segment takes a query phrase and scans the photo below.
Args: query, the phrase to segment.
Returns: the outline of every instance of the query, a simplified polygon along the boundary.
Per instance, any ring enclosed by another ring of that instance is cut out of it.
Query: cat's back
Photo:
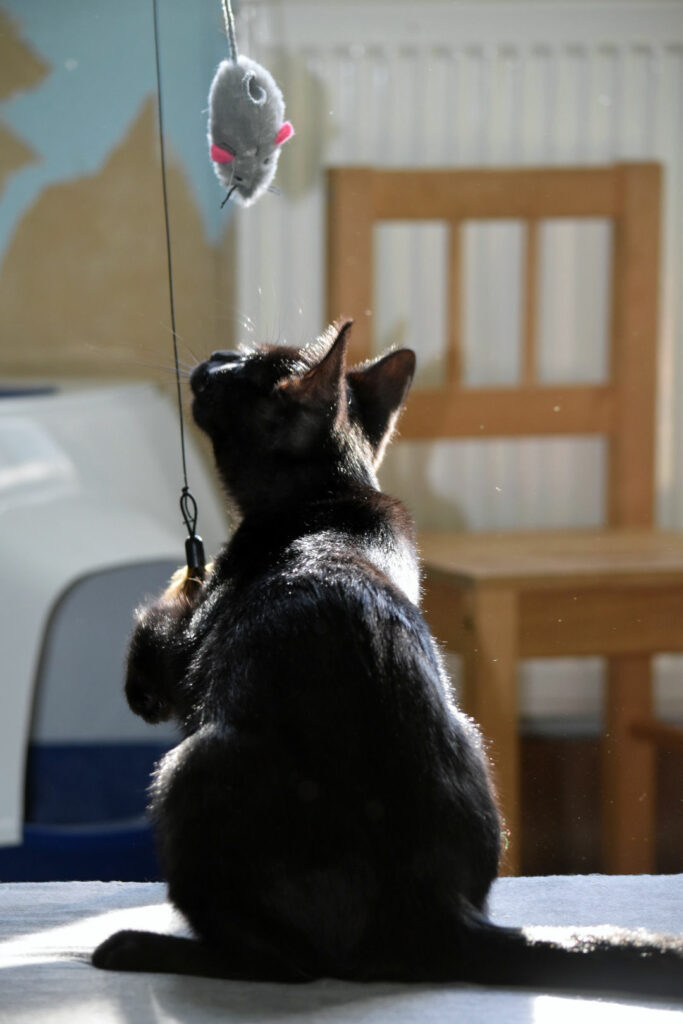
[[[308,650],[318,640],[329,654],[339,646],[371,650],[378,640],[400,627],[420,634],[428,632],[419,610],[419,569],[412,521],[401,503],[379,492],[368,491],[341,499],[317,502],[293,511],[243,524],[226,550],[218,571],[225,581],[225,615],[241,620],[243,635],[255,641],[267,640],[281,649],[303,642]]]
[[[204,646],[216,714],[259,719],[277,733],[283,728],[316,743],[326,735],[334,746],[345,730],[353,729],[359,755],[376,747],[377,731],[398,728],[417,735],[427,722],[450,729],[453,711],[438,652],[418,606],[419,573],[410,520],[400,503],[379,493],[333,502],[321,502],[292,516],[243,524],[218,567],[224,595],[216,600],[215,625]]]

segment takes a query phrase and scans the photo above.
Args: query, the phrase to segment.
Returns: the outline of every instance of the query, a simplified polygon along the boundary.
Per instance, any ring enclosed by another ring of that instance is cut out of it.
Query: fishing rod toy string
[[[164,123],[161,82],[158,6],[157,0],[152,0],[153,12],[158,122],[162,188],[166,245],[169,298],[179,420],[183,486],[180,501],[180,507],[184,522],[191,540],[197,538],[195,533],[198,513],[196,501],[189,488],[187,472],[186,447],[177,333],[176,324],[172,257],[165,151]]]

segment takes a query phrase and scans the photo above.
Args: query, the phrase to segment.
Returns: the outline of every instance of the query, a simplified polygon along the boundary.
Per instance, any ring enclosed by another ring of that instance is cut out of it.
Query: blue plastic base
[[[25,821],[32,824],[68,825],[118,821],[140,817],[144,814],[150,777],[156,763],[172,744],[127,743],[123,742],[95,743],[33,743],[29,745],[26,769],[26,792]]]
[[[152,830],[145,818],[119,822],[71,826],[26,824],[24,828],[24,841],[21,846],[0,848],[0,881],[68,881],[72,880],[133,881],[155,881],[161,879]]]
[[[23,843],[19,846],[0,848],[0,881],[104,880],[139,881],[157,880],[161,878],[151,827],[145,816],[149,779],[155,763],[168,748],[168,744],[105,743],[101,744],[62,743],[58,744],[31,744],[28,751],[26,775],[26,807]]]

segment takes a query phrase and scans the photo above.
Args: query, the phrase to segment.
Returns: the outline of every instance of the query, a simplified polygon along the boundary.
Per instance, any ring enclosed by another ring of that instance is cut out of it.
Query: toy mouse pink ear
[[[234,157],[231,153],[215,144],[211,144],[210,151],[211,159],[217,163],[228,163],[233,161]]]
[[[275,145],[278,146],[282,144],[294,135],[294,130],[292,125],[289,121],[285,121],[275,137]]]

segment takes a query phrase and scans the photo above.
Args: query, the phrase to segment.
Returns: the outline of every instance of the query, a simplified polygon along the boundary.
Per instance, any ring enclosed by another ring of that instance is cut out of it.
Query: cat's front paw
[[[127,676],[125,690],[128,703],[132,711],[140,716],[151,725],[168,720],[172,715],[173,710],[169,702],[156,690],[150,684],[147,675],[130,664]]]
[[[143,953],[146,945],[146,934],[130,930],[123,930],[113,934],[96,948],[92,955],[91,961],[94,966],[101,969],[124,971],[136,971],[145,970]]]

